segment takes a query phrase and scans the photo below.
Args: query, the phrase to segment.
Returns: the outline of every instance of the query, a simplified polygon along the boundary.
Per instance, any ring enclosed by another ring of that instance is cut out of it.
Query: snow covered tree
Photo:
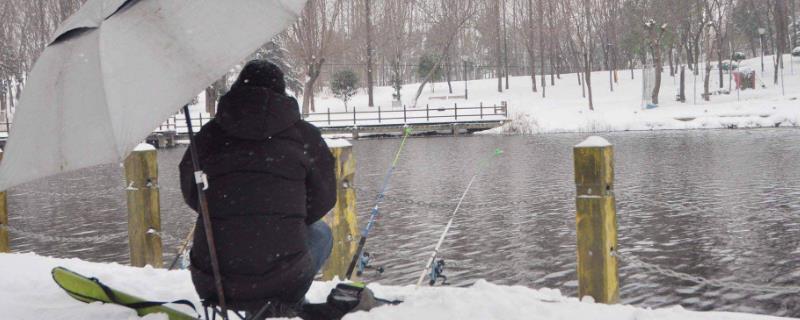
[[[253,59],[264,59],[276,65],[284,72],[284,76],[286,83],[288,89],[293,92],[295,96],[299,96],[303,94],[303,85],[299,78],[297,71],[288,59],[289,53],[285,48],[275,41],[271,41],[258,49],[254,55]]]
[[[349,69],[340,71],[333,74],[331,79],[330,88],[333,94],[344,102],[346,113],[348,109],[348,101],[357,93],[359,79],[355,72]]]
[[[342,0],[310,0],[306,4],[301,14],[287,33],[287,45],[297,60],[302,62],[305,74],[305,81],[303,91],[302,113],[307,114],[314,109],[314,91],[316,83],[320,76],[327,57],[330,53],[334,38],[335,29],[342,7]]]

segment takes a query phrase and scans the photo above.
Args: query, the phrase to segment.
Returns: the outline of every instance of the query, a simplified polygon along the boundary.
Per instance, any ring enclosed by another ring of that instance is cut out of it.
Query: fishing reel
[[[373,266],[371,263],[372,258],[369,252],[364,251],[359,261],[358,268],[356,272],[357,276],[362,276],[365,270],[370,269],[377,271],[381,275],[385,270],[383,266]]]
[[[442,278],[441,285],[447,285],[447,278],[444,274],[446,264],[444,259],[441,259],[433,261],[430,270],[429,279],[430,277],[429,285],[434,286],[439,278]]]

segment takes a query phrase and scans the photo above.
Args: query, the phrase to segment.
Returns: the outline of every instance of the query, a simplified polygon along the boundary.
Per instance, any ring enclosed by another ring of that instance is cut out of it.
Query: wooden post
[[[480,112],[480,119],[483,119],[483,105],[484,104],[480,103],[480,108],[479,106]]]
[[[356,251],[359,237],[356,210],[356,191],[354,183],[356,166],[355,156],[352,151],[352,145],[344,139],[327,140],[336,161],[337,201],[332,212],[326,215],[323,219],[331,228],[333,235],[333,246],[331,255],[323,269],[323,279],[327,281],[337,276],[341,279],[345,278],[346,272],[352,257]]]
[[[357,120],[356,117],[356,109],[357,108],[353,107],[353,125],[355,126],[357,125],[356,120]]]
[[[407,123],[406,107],[407,106],[403,105],[403,116],[404,124]]]
[[[8,230],[8,220],[7,199],[7,195],[5,191],[1,191],[0,194],[0,253],[6,253],[10,252],[10,246]],[[0,150],[0,160],[2,160],[3,154],[2,150]]]
[[[454,103],[454,109],[455,119],[457,122],[458,118],[458,108],[457,103]]]
[[[378,121],[380,125],[381,122],[381,108],[382,107],[378,106]]]
[[[426,104],[426,122],[427,122],[431,121],[429,119],[429,104]]]
[[[160,212],[157,157],[157,152],[151,145],[140,144],[128,157],[124,162],[128,212],[128,228],[131,265],[141,267],[148,265],[158,268],[163,266]]]
[[[329,126],[331,125],[330,110],[330,108],[328,108],[327,111],[327,122]]]
[[[577,192],[576,205],[578,275],[579,285],[579,297],[592,296],[597,303],[618,303],[619,297],[617,259],[615,255],[617,248],[617,229],[614,190],[614,171],[613,146],[601,137],[591,137],[574,147],[574,160],[575,180]]]

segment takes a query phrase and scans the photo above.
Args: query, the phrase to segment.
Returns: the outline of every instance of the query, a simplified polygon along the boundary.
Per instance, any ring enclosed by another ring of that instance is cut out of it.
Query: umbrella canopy
[[[29,76],[16,113],[14,125],[0,169],[0,190],[49,175],[105,163],[122,162],[129,152],[170,115],[193,98],[199,92],[294,21],[306,0],[90,0],[58,29],[53,41],[40,56]]]

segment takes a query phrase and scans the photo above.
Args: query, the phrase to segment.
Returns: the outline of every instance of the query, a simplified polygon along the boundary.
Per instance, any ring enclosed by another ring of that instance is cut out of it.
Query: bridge
[[[507,103],[503,102],[498,105],[486,106],[482,103],[473,107],[464,107],[457,104],[445,107],[432,107],[428,105],[423,107],[413,108],[405,106],[392,108],[373,107],[355,108],[346,112],[331,112],[329,108],[324,112],[304,114],[303,119],[317,126],[325,134],[350,134],[355,140],[361,136],[378,135],[393,135],[402,134],[404,127],[410,127],[415,134],[439,134],[444,133],[456,135],[464,133],[471,133],[496,128],[508,122],[508,112]],[[148,142],[159,147],[176,145],[177,140],[186,140],[187,129],[184,114],[177,114],[170,117],[155,130],[148,138]],[[208,113],[192,113],[190,117],[194,129],[198,130],[204,124],[213,119]]]
[[[482,103],[478,106],[466,107],[455,104],[451,107],[432,107],[428,105],[422,107],[412,108],[405,106],[386,109],[381,107],[353,109],[346,112],[331,112],[329,108],[324,112],[304,114],[302,118],[318,127],[325,134],[351,134],[355,140],[361,135],[377,135],[400,134],[405,127],[410,127],[414,133],[435,134],[445,132],[455,135],[486,130],[501,126],[508,121],[508,105],[504,102],[499,105],[486,106]]]

